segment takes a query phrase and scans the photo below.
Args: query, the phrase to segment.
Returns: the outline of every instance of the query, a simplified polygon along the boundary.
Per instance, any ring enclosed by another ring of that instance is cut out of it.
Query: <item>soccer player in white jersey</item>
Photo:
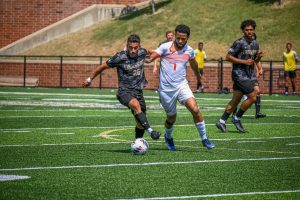
[[[164,137],[168,149],[173,151],[177,150],[174,144],[172,133],[174,128],[174,124],[176,120],[176,105],[177,101],[185,105],[187,109],[191,112],[196,127],[201,137],[203,146],[209,149],[213,148],[215,145],[208,140],[206,134],[206,129],[204,119],[199,110],[197,103],[186,78],[187,64],[189,62],[196,76],[199,77],[197,63],[195,60],[194,50],[190,46],[186,45],[190,35],[190,28],[185,25],[178,25],[175,30],[175,41],[171,41],[160,45],[156,50],[152,51],[149,58],[144,62],[151,62],[157,58],[161,58],[160,77],[160,82],[158,92],[161,103],[167,115],[167,118],[165,122],[165,133]]]

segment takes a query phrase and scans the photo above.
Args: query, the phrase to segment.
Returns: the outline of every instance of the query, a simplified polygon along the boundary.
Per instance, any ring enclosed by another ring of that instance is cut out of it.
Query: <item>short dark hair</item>
[[[199,42],[198,45],[203,44],[203,42]]]
[[[287,47],[288,45],[292,46],[292,43],[291,42],[287,42],[286,45]]]
[[[256,27],[256,22],[255,21],[251,19],[246,19],[248,20],[244,20],[241,24],[240,28],[241,28],[243,31],[245,27],[248,26],[252,26],[254,30]]]
[[[187,25],[181,24],[179,25],[175,28],[175,32],[184,33],[186,33],[189,37],[190,33],[190,29]]]
[[[134,34],[133,34],[129,36],[127,40],[127,44],[130,43],[135,42],[133,43],[137,42],[135,43],[140,43],[140,37],[138,35]]]

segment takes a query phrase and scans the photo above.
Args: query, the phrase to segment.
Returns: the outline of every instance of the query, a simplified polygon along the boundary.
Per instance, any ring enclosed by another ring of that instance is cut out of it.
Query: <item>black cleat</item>
[[[224,123],[218,122],[217,121],[216,126],[220,131],[224,133],[227,132],[226,127],[226,125]]]
[[[266,116],[266,114],[258,113],[256,113],[255,117],[256,119],[261,118],[267,117]]]
[[[152,131],[151,134],[151,138],[154,140],[158,140],[160,137],[161,133],[156,131]]]
[[[232,122],[235,126],[237,130],[241,133],[245,133],[246,132],[242,125],[240,120],[236,120],[233,115],[232,120]]]

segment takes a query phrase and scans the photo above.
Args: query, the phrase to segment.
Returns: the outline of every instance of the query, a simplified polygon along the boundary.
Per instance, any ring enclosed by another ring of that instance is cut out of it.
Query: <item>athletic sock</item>
[[[171,139],[172,137],[172,135],[174,127],[173,125],[171,128],[165,128],[165,132],[166,138]]]
[[[261,97],[259,96],[256,97],[255,106],[256,110],[256,114],[259,113],[260,113],[261,103]]]
[[[195,123],[195,125],[197,129],[202,140],[203,140],[207,139],[206,132],[205,122],[203,121],[201,122]]]
[[[225,124],[227,119],[229,118],[230,114],[231,113],[227,113],[226,110],[221,117],[219,121],[221,121],[219,122]]]
[[[295,84],[292,84],[292,88],[294,94],[295,91]]]
[[[142,112],[140,113],[139,113],[135,115],[134,116],[136,120],[140,123],[147,132],[149,135],[150,135],[153,130],[152,127],[151,129],[147,119],[146,115]]]
[[[288,93],[288,87],[285,87],[285,93]]]
[[[241,120],[240,119],[243,115],[243,114],[246,112],[240,109],[242,108],[240,108],[235,116],[236,121],[237,120]]]
[[[143,138],[143,137],[145,130],[144,129],[140,129],[137,127],[135,127],[135,138]]]

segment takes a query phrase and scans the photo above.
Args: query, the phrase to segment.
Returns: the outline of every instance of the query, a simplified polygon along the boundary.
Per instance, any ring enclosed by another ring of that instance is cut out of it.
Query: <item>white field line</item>
[[[40,116],[36,115],[32,115],[14,116],[15,115],[7,116],[0,116],[0,119],[11,118],[79,118],[96,117],[102,117],[105,115],[101,114],[97,114],[99,115],[68,115],[64,116],[52,115],[42,115]],[[300,115],[269,115],[268,113],[267,117],[278,117],[291,118],[295,118],[300,117]],[[218,117],[221,115],[219,114],[208,114],[203,116],[207,117]],[[181,113],[178,115],[192,115],[189,113]],[[253,115],[242,115],[245,117],[254,117],[254,113]],[[126,112],[130,113],[130,111],[126,110],[123,111]],[[153,112],[151,111],[151,113],[155,113]],[[162,112],[158,112],[156,113],[160,113]]]
[[[264,191],[252,192],[236,193],[232,193],[214,194],[194,195],[190,196],[180,196],[162,197],[143,198],[121,199],[117,199],[120,200],[158,200],[177,199],[185,199],[198,198],[202,198],[221,197],[236,196],[240,196],[259,195],[275,194],[294,193],[299,193],[300,191],[300,190],[284,190],[280,191]]]
[[[43,146],[62,146],[81,145],[100,145],[119,144],[127,144],[130,142],[126,141],[114,141],[110,142],[94,142],[74,143],[62,143],[42,144],[14,144],[0,145],[0,149],[2,147],[24,147]],[[278,139],[282,140],[283,139],[287,139],[300,138],[300,136],[287,136],[285,137],[271,137],[251,138],[233,138],[217,139],[219,138],[214,139],[210,139],[210,140],[215,141],[243,141],[247,140],[255,142],[257,140],[274,140]],[[197,139],[189,140],[175,140],[178,142],[197,142],[201,140],[198,137]],[[164,143],[164,141],[148,141],[148,143],[153,144]],[[98,135],[94,135],[96,136],[91,136],[94,137],[101,137]]]
[[[47,133],[47,135],[73,135],[76,133],[72,132],[68,132],[70,133],[64,132],[66,133],[61,132],[63,133]]]
[[[96,97],[100,98],[102,97],[107,98],[111,98],[115,97],[115,94],[108,95],[104,95],[86,94],[74,94],[56,93],[48,93],[22,92],[0,92],[0,94],[8,94],[27,95],[35,95],[44,96],[42,95],[49,96],[74,96],[83,97],[81,96],[90,97]],[[278,102],[289,103],[293,102],[300,103],[300,100],[262,100],[264,103],[264,101],[269,102]],[[203,100],[211,101],[212,100],[228,101],[232,99],[228,98],[197,98],[196,96],[196,99]],[[146,94],[145,98],[149,98],[158,99],[158,96],[147,96]]]
[[[149,166],[170,165],[174,165],[191,164],[220,163],[237,162],[258,161],[267,161],[288,160],[295,160],[300,159],[300,157],[270,157],[268,158],[260,158],[240,159],[234,159],[228,160],[230,159],[216,160],[203,160],[187,161],[167,162],[161,162],[141,163],[124,163],[114,164],[86,165],[66,166],[58,166],[38,167],[18,168],[14,168],[0,169],[0,171],[15,171],[36,170],[41,170],[62,169],[67,169],[88,168],[103,168],[118,167],[139,166]]]
[[[84,127],[64,127],[54,128],[49,127],[33,128],[27,128],[9,129],[0,129],[0,131],[7,131],[18,130],[16,131],[23,130],[60,130],[79,129],[106,129],[125,128],[133,128],[136,126],[124,126],[120,125],[122,126],[106,126]],[[243,124],[248,126],[269,125],[277,125],[282,126],[283,124],[287,125],[291,125],[298,124],[300,123],[281,123],[275,122],[273,123],[243,123]],[[192,124],[180,125],[179,124],[175,126],[178,127],[193,127],[196,125]],[[153,125],[150,127],[156,127],[160,128],[165,126],[163,125]],[[214,122],[213,124],[206,124],[206,126],[215,126]],[[225,124],[228,126],[233,126],[233,124]]]
[[[300,143],[291,143],[289,144],[285,144],[291,146],[297,145],[300,145]]]

